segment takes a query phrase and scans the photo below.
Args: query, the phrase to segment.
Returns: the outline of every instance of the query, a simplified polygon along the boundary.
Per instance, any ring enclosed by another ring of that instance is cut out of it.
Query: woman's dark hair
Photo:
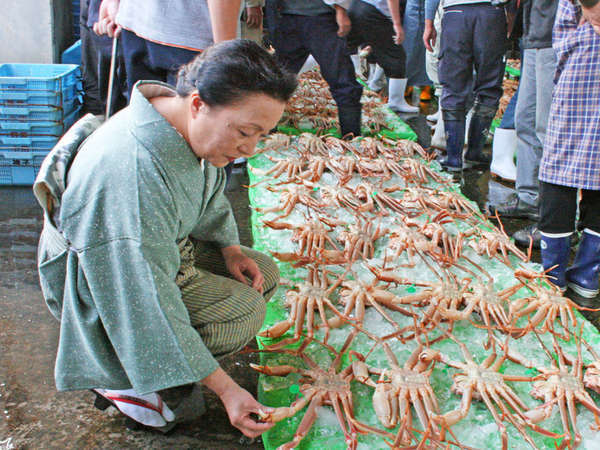
[[[292,95],[297,85],[297,81],[295,75],[282,69],[276,61],[275,57],[251,40],[237,39],[216,44],[208,48],[190,62],[179,69],[176,87],[177,94],[184,97],[197,90],[203,101],[210,106],[222,106],[234,103],[239,100],[247,94],[256,93],[263,93],[275,99],[287,102]]]

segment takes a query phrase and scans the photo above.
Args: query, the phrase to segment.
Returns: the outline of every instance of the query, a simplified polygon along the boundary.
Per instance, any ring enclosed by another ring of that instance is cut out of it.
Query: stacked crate
[[[63,134],[78,118],[80,107],[81,76],[78,65],[30,64],[0,64],[0,185],[31,185],[44,158]]]

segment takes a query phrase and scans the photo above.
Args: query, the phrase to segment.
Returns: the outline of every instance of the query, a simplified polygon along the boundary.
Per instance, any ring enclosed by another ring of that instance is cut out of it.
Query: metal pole
[[[111,61],[110,68],[108,85],[108,89],[106,102],[105,121],[110,117],[114,78],[115,68],[116,64],[118,37],[114,35],[112,45]]]

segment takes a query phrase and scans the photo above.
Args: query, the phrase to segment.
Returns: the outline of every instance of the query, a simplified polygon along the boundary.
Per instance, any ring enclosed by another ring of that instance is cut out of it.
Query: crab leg
[[[317,417],[316,407],[323,403],[326,392],[320,392],[313,396],[307,409],[294,435],[293,440],[280,446],[277,450],[292,450],[298,447],[299,444],[306,435],[314,423]]]

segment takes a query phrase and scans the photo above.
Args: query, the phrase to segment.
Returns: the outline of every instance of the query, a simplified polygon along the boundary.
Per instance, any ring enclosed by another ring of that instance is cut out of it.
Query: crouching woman
[[[200,382],[219,395],[233,425],[252,438],[272,426],[253,420],[253,412],[268,411],[219,367],[218,359],[241,349],[262,326],[266,302],[278,286],[278,269],[268,256],[239,245],[237,228],[231,208],[223,192],[226,180],[223,167],[237,158],[253,156],[257,141],[276,125],[296,85],[295,77],[279,69],[272,56],[251,41],[235,40],[212,46],[179,71],[176,89],[159,82],[139,82],[133,90],[130,105],[99,127],[91,115],[81,120],[66,134],[45,160],[33,188],[46,216],[39,247],[39,274],[44,297],[53,315],[61,322],[55,373],[58,390],[93,389],[102,401],[111,403],[136,423],[168,430],[178,419],[157,391]]]

